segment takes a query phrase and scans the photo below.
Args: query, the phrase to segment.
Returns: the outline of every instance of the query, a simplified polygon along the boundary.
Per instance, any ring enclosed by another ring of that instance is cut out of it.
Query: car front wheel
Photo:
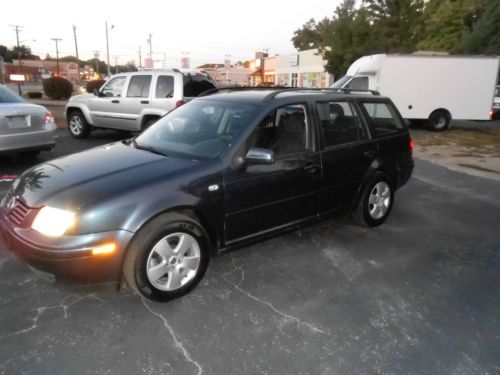
[[[187,216],[175,213],[168,213],[154,219],[143,228],[132,242],[127,253],[123,270],[126,281],[131,287],[145,297],[157,301],[165,301],[182,296],[192,290],[201,280],[207,268],[209,260],[209,242],[205,232],[199,223]]]
[[[72,136],[76,138],[83,138],[87,137],[90,132],[91,128],[82,113],[78,111],[74,111],[69,114],[68,120],[68,129]]]

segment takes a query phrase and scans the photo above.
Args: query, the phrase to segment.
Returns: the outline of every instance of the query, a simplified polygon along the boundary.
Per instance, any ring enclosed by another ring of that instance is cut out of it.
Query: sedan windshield
[[[250,105],[213,101],[205,100],[194,100],[172,111],[135,139],[134,145],[138,148],[154,150],[167,156],[171,155],[199,159],[211,159],[220,155],[241,133],[257,111],[257,107]]]
[[[8,87],[0,85],[0,104],[5,103],[19,103],[23,102],[23,99],[15,93],[8,88]]]

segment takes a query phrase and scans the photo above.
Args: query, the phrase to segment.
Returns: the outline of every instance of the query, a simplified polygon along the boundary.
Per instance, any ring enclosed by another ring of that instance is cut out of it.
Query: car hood
[[[85,101],[89,98],[95,97],[96,96],[92,93],[84,93],[86,94],[81,94],[72,96],[69,100],[68,102],[83,101],[81,100]]]
[[[167,176],[174,176],[188,171],[195,167],[199,162],[186,159],[167,157],[131,147],[122,142],[117,142],[43,163],[28,170],[14,183],[10,196],[15,195],[20,197],[31,207],[50,206],[58,208],[74,210],[106,197],[117,193],[160,181],[164,181]]]

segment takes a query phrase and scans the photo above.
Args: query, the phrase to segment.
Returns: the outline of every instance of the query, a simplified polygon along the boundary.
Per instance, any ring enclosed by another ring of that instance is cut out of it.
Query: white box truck
[[[380,54],[363,57],[355,61],[349,68],[346,75],[334,83],[331,87],[367,90],[376,90],[382,95],[390,97],[396,105],[404,118],[411,120],[426,120],[428,125],[435,130],[443,130],[448,128],[452,118],[458,120],[489,120],[495,87],[497,81],[500,59],[496,57],[483,57],[436,55],[401,55]]]

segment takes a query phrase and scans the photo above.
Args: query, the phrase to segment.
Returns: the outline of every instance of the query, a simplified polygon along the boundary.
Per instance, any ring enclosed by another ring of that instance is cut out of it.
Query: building
[[[57,61],[53,60],[21,60],[21,64],[19,66],[19,60],[13,60],[13,62],[10,66],[16,66],[16,70],[17,74],[25,74],[26,82],[39,82],[41,79],[46,78],[57,73]],[[78,65],[74,62],[69,62],[59,61],[59,76],[67,79],[72,82],[78,81]],[[38,70],[39,74],[36,76],[31,76],[33,68]],[[7,73],[9,69],[9,64],[7,65]]]
[[[276,61],[273,63],[275,67],[275,84],[278,85],[293,87],[320,88],[324,88],[329,87],[333,82],[334,76],[325,71],[325,66],[326,62],[319,53],[317,49],[301,51],[296,53],[276,56]],[[267,73],[271,76],[271,68]]]

